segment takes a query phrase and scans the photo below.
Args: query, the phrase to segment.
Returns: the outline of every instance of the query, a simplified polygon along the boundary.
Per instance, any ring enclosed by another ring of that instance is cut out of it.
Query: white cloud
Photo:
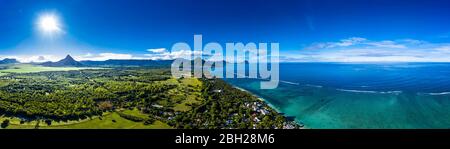
[[[158,53],[148,54],[146,54],[144,55],[150,59],[155,60],[167,60],[181,58],[187,59],[191,59],[192,54],[195,57],[203,55],[201,51],[181,50],[178,50],[180,51],[174,51],[170,52],[166,51]]]
[[[435,50],[440,51],[438,52],[450,53],[450,45],[445,45],[447,46],[443,46],[435,48]]]
[[[0,59],[11,58],[18,60],[18,61],[23,63],[38,62],[42,62],[53,61],[53,62],[57,61],[61,59],[62,58],[54,55],[41,55],[29,56],[21,55],[19,56],[0,56]]]
[[[428,44],[428,42],[422,40],[408,39],[403,39],[398,41],[403,42],[407,44],[412,44],[417,45],[424,44]]]
[[[81,61],[86,60],[98,61],[102,61],[112,59],[139,59],[139,58],[132,56],[134,55],[129,54],[111,53],[104,53],[96,54],[87,53],[86,55],[78,56],[75,57],[76,59]]]
[[[406,48],[406,46],[401,44],[399,44],[393,41],[387,40],[383,40],[385,41],[374,42],[370,42],[364,43],[371,46],[372,46],[384,48]]]
[[[167,52],[165,48],[157,48],[155,49],[147,49],[147,51],[155,53],[162,53]]]
[[[364,46],[388,48],[406,48],[406,44],[418,44],[421,42],[418,40],[407,39],[398,41],[385,40],[381,41],[372,41],[365,38],[357,37],[350,37],[352,38],[343,39],[338,42],[329,42],[315,43],[310,46],[306,47],[305,50],[314,50],[323,49],[342,48],[354,46]]]
[[[169,60],[178,58],[182,58],[191,59],[191,55],[194,55],[195,57],[203,55],[201,51],[195,51],[185,50],[170,52],[165,49],[162,48],[158,49],[147,49],[152,53],[139,56],[123,53],[100,53],[98,54],[88,53],[84,55],[72,55],[75,60],[82,61],[90,60],[95,61],[103,61],[112,59],[121,60],[136,59],[159,60]],[[47,55],[43,55],[21,56],[1,56],[0,54],[0,59],[8,58],[12,58],[16,59],[21,62],[25,63],[34,62],[58,61],[64,58],[63,56]]]
[[[354,45],[358,44],[367,40],[367,39],[359,37],[350,37],[352,38],[344,39],[343,39],[338,42],[329,42],[315,43],[310,46],[305,48],[305,49],[310,50],[321,49],[328,48],[345,47]]]
[[[88,53],[84,56],[86,57],[90,57],[95,56],[93,54],[89,53]]]
[[[341,42],[336,43],[336,46],[351,46],[357,44],[358,44],[367,40],[368,39],[357,37],[354,37],[350,38],[341,40]]]
[[[356,40],[352,38],[340,40],[339,42],[333,42],[315,43],[301,50],[296,54],[291,54],[281,57],[282,61],[319,62],[450,62],[450,43],[432,43],[425,41],[411,39],[393,40],[388,40],[374,41],[363,38]]]
[[[73,56],[75,60],[80,61],[90,60],[95,61],[103,61],[111,59],[150,59],[147,57],[138,57],[134,56],[131,54],[111,53],[101,53],[97,54],[87,53],[88,54],[76,56],[72,55]],[[21,55],[19,56],[0,56],[0,59],[11,58],[17,59],[18,61],[23,63],[38,62],[45,62],[50,61],[55,62],[60,60],[64,58],[65,56],[45,55]]]

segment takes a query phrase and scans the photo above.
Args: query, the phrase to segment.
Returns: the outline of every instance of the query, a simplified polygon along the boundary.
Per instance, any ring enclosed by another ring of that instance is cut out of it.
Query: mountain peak
[[[75,61],[71,55],[67,55],[64,59],[70,60],[74,60]]]
[[[73,59],[72,56],[68,55],[65,58],[57,62],[47,62],[40,65],[55,67],[81,67],[82,65],[81,63]]]

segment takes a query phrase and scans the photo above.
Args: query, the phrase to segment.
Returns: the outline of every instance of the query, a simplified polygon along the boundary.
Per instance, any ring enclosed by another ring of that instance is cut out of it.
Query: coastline
[[[227,84],[229,84],[234,88],[235,88],[242,91],[246,92],[252,95],[261,101],[267,104],[270,108],[274,110],[279,114],[284,113],[281,110],[262,97],[258,96],[258,95],[251,92],[247,90],[237,86],[230,83]],[[299,126],[300,129],[309,129],[309,127],[308,127],[302,123],[300,122],[295,121],[297,120],[292,120],[294,121],[290,121],[292,122]],[[286,117],[284,114],[283,117]]]
[[[274,109],[275,111],[279,113],[284,113],[277,107],[276,107],[268,101],[262,97],[259,96],[247,90],[237,86],[233,85],[232,85],[233,87],[242,91],[249,93],[254,96],[261,101],[265,102],[266,104],[270,106],[270,108]]]

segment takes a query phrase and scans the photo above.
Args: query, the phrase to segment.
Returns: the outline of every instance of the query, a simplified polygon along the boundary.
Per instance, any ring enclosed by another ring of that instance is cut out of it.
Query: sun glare
[[[51,14],[47,14],[40,16],[38,22],[39,28],[42,32],[47,33],[56,33],[61,31],[60,24],[57,17],[55,15]]]

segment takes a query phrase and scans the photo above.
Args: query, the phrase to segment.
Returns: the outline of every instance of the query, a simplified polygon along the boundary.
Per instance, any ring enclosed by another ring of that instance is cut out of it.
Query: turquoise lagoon
[[[224,79],[228,82],[263,98],[276,109],[288,116],[293,116],[297,122],[302,123],[309,128],[340,129],[357,128],[450,128],[450,63],[376,63],[372,64],[364,63],[360,64],[356,63],[280,63],[280,83],[277,89],[262,90],[259,86],[262,80],[256,79]]]

